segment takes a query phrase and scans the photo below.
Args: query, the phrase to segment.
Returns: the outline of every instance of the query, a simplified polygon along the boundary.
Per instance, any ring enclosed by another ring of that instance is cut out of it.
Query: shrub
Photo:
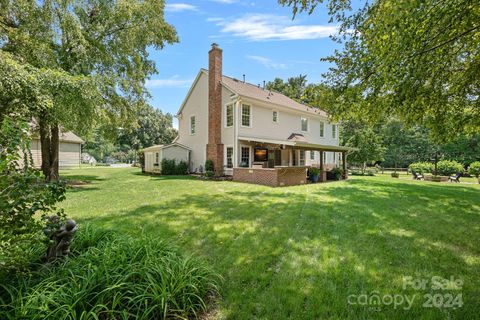
[[[184,161],[180,161],[176,166],[176,174],[179,175],[187,175],[189,172],[189,167],[188,163]]]
[[[410,171],[414,171],[419,174],[432,173],[434,166],[432,163],[426,162],[417,162],[409,165],[409,167],[408,167]]]
[[[214,175],[214,164],[213,160],[209,159],[207,159],[205,163],[205,176],[208,177],[213,177]]]
[[[162,175],[187,175],[189,172],[189,166],[187,162],[183,161],[179,161],[178,165],[174,159],[162,159],[161,166],[161,171]]]
[[[217,293],[217,284],[220,278],[198,261],[192,258],[182,256],[166,242],[145,235],[135,238],[112,232],[100,231],[90,228],[78,231],[79,235],[72,247],[72,257],[58,265],[37,270],[28,278],[13,278],[2,288],[2,298],[3,318],[18,319],[64,319],[68,318],[87,319],[154,319],[198,317],[198,313],[206,310],[206,299]]]
[[[331,170],[331,171],[333,174],[335,178],[335,180],[340,180],[342,176],[343,172],[343,169],[339,168],[340,167],[336,167]]]
[[[171,159],[162,159],[161,164],[161,171],[162,175],[175,175],[176,173],[176,165],[175,160]]]
[[[460,163],[456,161],[444,160],[437,162],[437,173],[435,174],[446,176],[452,175],[458,173],[463,173],[464,169],[463,165]]]
[[[318,168],[312,167],[308,169],[308,175],[311,176],[318,176],[320,174],[320,170]]]
[[[397,172],[392,172],[391,175],[391,177],[395,178],[399,178],[399,173]]]
[[[207,159],[205,163],[205,171],[212,171],[213,173],[214,169],[214,164],[213,160],[209,159]]]
[[[480,161],[476,161],[471,163],[468,169],[468,173],[471,175],[476,177],[479,178],[479,184],[480,182]]]
[[[31,261],[39,257],[39,252],[45,249],[45,243],[48,239],[42,234],[45,218],[50,215],[57,215],[63,218],[64,214],[62,209],[57,209],[57,203],[65,199],[66,185],[62,182],[45,183],[44,179],[40,172],[32,167],[31,153],[27,150],[30,142],[28,135],[30,130],[28,124],[20,119],[12,119],[5,117],[0,125],[0,277],[6,274],[25,271]],[[42,219],[34,219],[36,214]]]

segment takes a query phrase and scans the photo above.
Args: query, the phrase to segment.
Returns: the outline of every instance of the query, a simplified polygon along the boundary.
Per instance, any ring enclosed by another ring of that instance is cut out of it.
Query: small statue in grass
[[[65,258],[68,254],[70,245],[77,230],[77,226],[76,222],[72,219],[67,219],[63,224],[60,220],[60,216],[50,216],[48,219],[47,225],[44,231],[45,235],[49,238],[50,242],[47,252],[47,261],[52,262],[58,259]]]

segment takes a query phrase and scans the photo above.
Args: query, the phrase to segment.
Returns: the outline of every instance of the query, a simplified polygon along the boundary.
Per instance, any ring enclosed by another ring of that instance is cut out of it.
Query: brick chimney
[[[223,156],[224,150],[221,137],[222,102],[222,87],[221,83],[222,75],[222,51],[215,42],[213,43],[210,51],[209,52],[209,58],[208,105],[208,143],[206,149],[207,159],[213,160],[216,177],[223,174]]]

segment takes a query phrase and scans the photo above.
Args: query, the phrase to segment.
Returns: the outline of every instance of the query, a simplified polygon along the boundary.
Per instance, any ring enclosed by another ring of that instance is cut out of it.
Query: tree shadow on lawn
[[[463,196],[451,199],[460,189],[452,190],[430,186],[374,181],[353,180],[343,183],[326,186],[316,185],[277,189],[257,187],[254,191],[248,191],[248,185],[240,192],[237,184],[226,184],[224,193],[181,194],[155,205],[143,205],[133,210],[96,218],[92,220],[131,232],[145,231],[170,238],[188,250],[204,257],[225,279],[222,288],[222,311],[227,317],[310,318],[326,317],[359,318],[385,317],[389,318],[457,316],[463,318],[471,318],[479,312],[476,306],[480,300],[478,291],[479,253],[478,245],[479,217],[476,202],[478,191],[462,187]],[[417,302],[409,311],[384,305],[379,312],[367,306],[350,306],[346,301],[350,294],[370,293],[375,290],[384,294],[424,294],[430,291],[401,290],[403,275],[429,280],[433,276],[464,278],[465,284],[463,290],[465,306],[457,310],[422,308],[423,299],[417,298]]]
[[[81,181],[87,183],[91,183],[99,181],[105,181],[105,178],[100,178],[99,175],[95,175],[77,174],[70,174],[66,173],[68,174],[61,174],[60,179],[69,181]]]

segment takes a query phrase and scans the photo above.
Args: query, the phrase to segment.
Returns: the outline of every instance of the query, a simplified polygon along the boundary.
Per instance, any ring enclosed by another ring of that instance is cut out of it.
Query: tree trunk
[[[40,136],[41,150],[42,160],[42,164],[41,168],[47,182],[53,181],[57,181],[59,177],[58,171],[59,161],[59,128],[58,124],[50,124],[46,121],[45,117],[39,117]]]
[[[51,133],[50,138],[51,136],[50,151],[50,181],[58,181],[59,177],[59,133],[60,135],[58,123],[54,125],[51,125]]]

